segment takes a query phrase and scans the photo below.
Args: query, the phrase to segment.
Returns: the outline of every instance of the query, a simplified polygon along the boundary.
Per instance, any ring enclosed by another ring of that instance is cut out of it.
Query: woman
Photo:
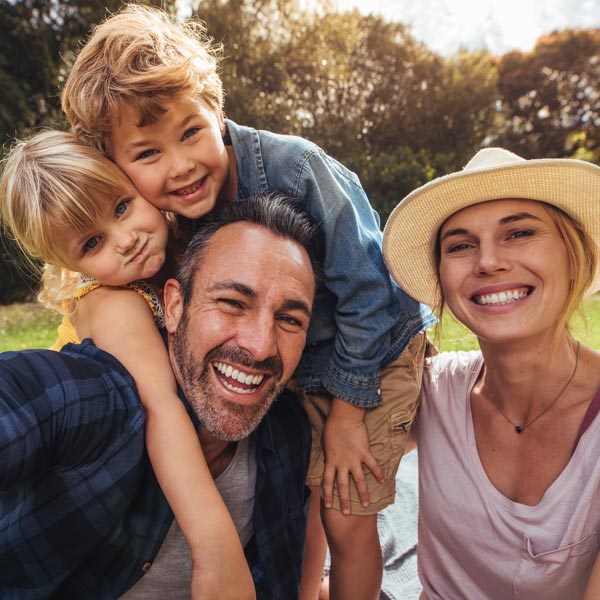
[[[598,247],[600,240],[600,167],[581,161],[566,159],[525,160],[505,150],[494,148],[479,151],[461,172],[438,178],[409,194],[392,213],[384,233],[384,255],[392,275],[415,299],[450,311],[477,336],[481,351],[443,353],[429,360],[421,394],[421,407],[413,432],[419,448],[420,495],[418,559],[425,598],[558,599],[582,598],[600,547],[600,416],[600,354],[573,339],[567,323],[585,295],[599,290]],[[590,582],[588,597],[596,593]]]

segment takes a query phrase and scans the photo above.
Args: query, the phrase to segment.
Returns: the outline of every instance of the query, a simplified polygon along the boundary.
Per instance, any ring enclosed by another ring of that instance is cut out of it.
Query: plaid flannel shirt
[[[174,517],[158,485],[145,452],[143,439],[144,415],[133,380],[118,361],[86,340],[80,345],[68,345],[59,353],[46,350],[3,353],[0,357],[0,595],[4,600],[54,597],[58,599],[117,598],[141,577],[159,550]],[[254,519],[255,535],[247,552],[259,598],[286,599],[297,597],[305,537],[307,493],[304,485],[310,447],[310,430],[305,416],[291,395],[285,391],[257,429],[257,477]]]

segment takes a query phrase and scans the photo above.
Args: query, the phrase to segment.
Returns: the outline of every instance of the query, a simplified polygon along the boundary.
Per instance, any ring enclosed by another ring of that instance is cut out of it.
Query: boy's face
[[[163,265],[165,260],[165,250],[168,238],[168,225],[162,213],[140,196],[130,185],[128,190],[122,196],[106,202],[91,228],[81,232],[69,226],[60,226],[55,229],[56,234],[63,243],[60,253],[65,266],[71,270],[89,275],[105,285],[120,286],[139,280],[153,277]]]
[[[232,200],[236,194],[230,173],[229,156],[222,139],[224,125],[221,112],[217,111],[201,100],[197,100],[190,96],[185,96],[166,105],[166,110],[156,122],[142,127],[138,127],[139,116],[132,107],[124,107],[118,118],[113,119],[110,146],[110,156],[129,177],[142,195],[157,208],[173,212],[191,219],[199,218],[212,210],[218,201]]]

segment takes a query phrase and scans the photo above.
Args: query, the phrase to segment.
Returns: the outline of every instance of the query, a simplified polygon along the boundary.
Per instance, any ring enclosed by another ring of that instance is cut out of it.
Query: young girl
[[[0,210],[4,226],[30,261],[40,260],[46,263],[40,300],[65,315],[55,350],[66,343],[92,338],[95,344],[118,358],[134,377],[146,415],[146,445],[154,470],[192,552],[192,597],[237,599],[254,596],[254,586],[235,527],[210,474],[194,428],[178,395],[166,348],[156,325],[161,325],[162,309],[158,291],[173,268],[173,259],[168,249],[169,227],[162,213],[142,198],[120,169],[98,152],[78,142],[68,133],[45,131],[16,144],[6,159],[0,183]]]

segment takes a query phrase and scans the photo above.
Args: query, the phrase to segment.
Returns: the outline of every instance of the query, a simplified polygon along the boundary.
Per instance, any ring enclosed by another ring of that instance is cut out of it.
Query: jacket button
[[[146,572],[151,568],[152,564],[151,562],[146,562],[142,567],[142,571]]]

